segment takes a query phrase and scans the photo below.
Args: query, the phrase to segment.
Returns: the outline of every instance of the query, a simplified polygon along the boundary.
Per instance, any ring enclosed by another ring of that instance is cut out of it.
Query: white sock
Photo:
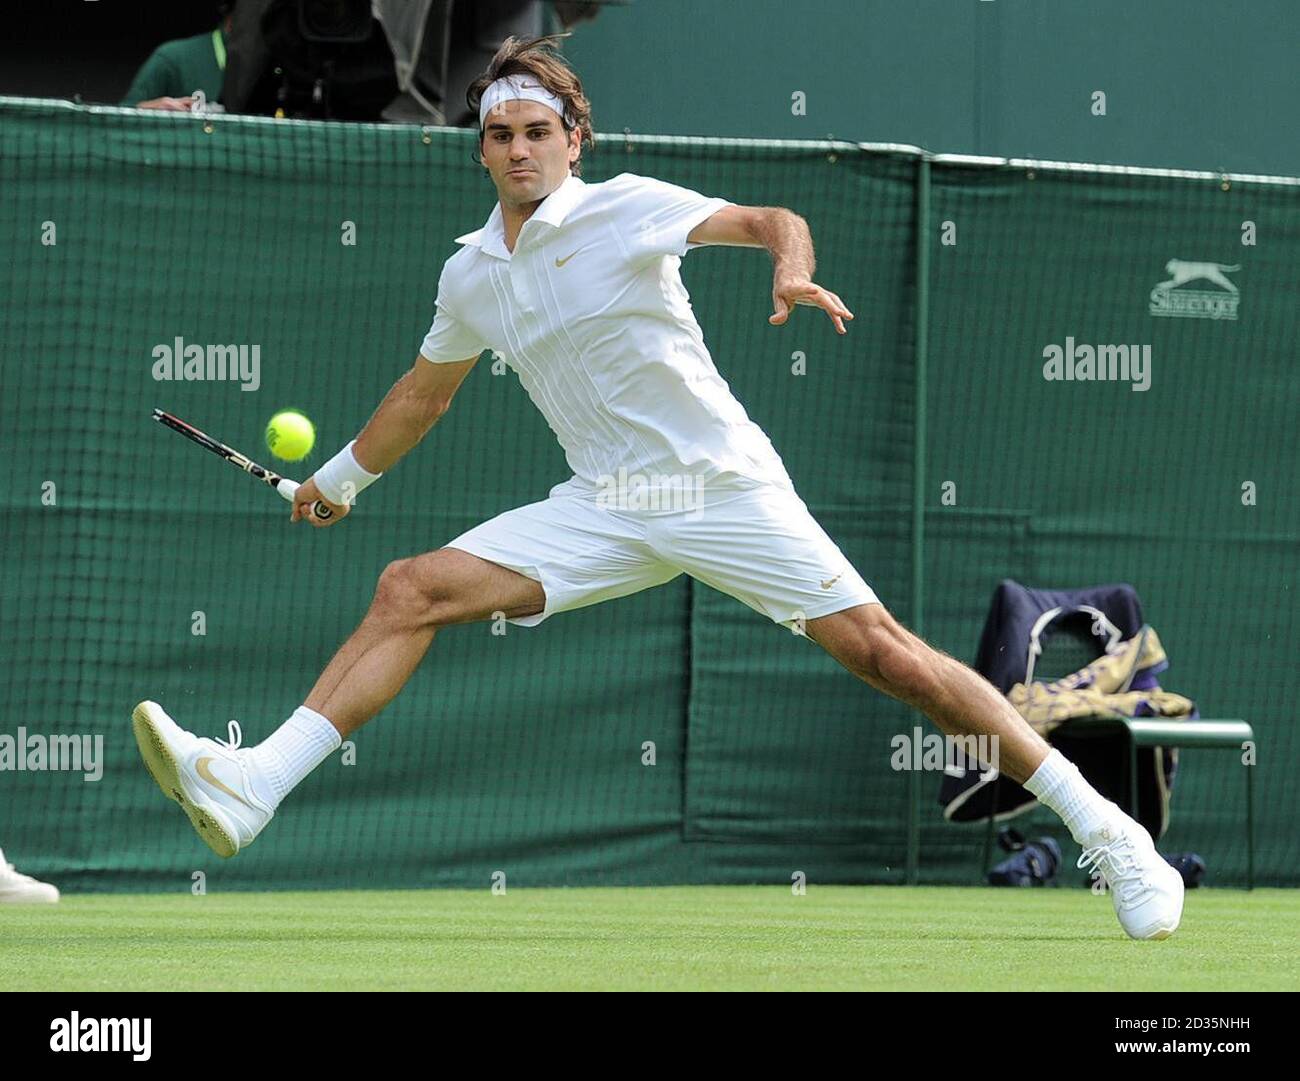
[[[1023,786],[1062,818],[1077,843],[1086,846],[1088,835],[1112,817],[1118,808],[1114,803],[1101,796],[1086,780],[1076,766],[1056,749],[1052,749],[1047,757]]]
[[[318,765],[341,745],[341,736],[326,717],[301,705],[272,735],[256,746],[249,749],[251,760],[261,774],[270,792],[258,792],[273,808]]]

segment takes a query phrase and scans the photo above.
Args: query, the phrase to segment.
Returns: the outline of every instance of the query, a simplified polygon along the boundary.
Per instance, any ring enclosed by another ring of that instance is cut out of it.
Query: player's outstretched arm
[[[357,438],[351,452],[358,466],[372,474],[383,474],[416,445],[447,410],[457,390],[476,362],[477,358],[451,363],[432,363],[418,356],[411,369],[394,384]],[[313,477],[302,484],[295,495],[292,521],[306,519],[318,527],[328,526],[346,515],[350,509],[350,504],[337,504],[321,495]],[[322,499],[335,514],[323,523],[309,512],[315,499]]]
[[[453,363],[432,363],[418,356],[411,369],[394,384],[358,437],[354,452],[360,464],[372,473],[384,473],[413,448],[448,409],[461,384],[477,361],[477,357]]]
[[[791,309],[795,304],[821,307],[832,320],[839,334],[845,333],[844,322],[854,318],[838,295],[814,283],[812,277],[815,266],[813,243],[806,221],[788,209],[775,207],[730,206],[719,210],[694,229],[687,238],[690,243],[764,247],[771,253],[774,268],[772,325],[783,325],[787,320]]]

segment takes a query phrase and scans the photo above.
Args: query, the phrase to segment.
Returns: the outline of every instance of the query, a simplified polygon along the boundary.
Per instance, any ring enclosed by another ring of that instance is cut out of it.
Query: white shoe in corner
[[[39,881],[29,876],[19,873],[13,865],[8,863],[0,849],[0,903],[57,903],[60,897],[58,889],[53,885]]]
[[[1139,823],[1121,812],[1090,834],[1077,866],[1092,873],[1099,873],[1107,884],[1116,914],[1125,932],[1133,939],[1154,940],[1168,938],[1179,927],[1184,901],[1184,883],[1181,874],[1157,852],[1148,831]]]
[[[271,819],[274,809],[255,793],[246,756],[250,752],[239,747],[241,735],[237,722],[231,720],[227,742],[197,737],[179,727],[156,702],[143,701],[133,710],[133,730],[146,768],[167,797],[178,801],[202,840],[222,858],[231,857],[251,843]]]

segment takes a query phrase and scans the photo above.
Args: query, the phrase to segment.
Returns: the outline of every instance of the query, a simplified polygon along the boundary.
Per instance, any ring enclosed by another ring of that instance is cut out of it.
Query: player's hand
[[[291,521],[305,520],[317,528],[325,528],[335,524],[350,512],[352,506],[345,504],[336,504],[324,499],[316,485],[313,477],[301,484],[294,496]],[[313,505],[318,500],[331,510],[331,517],[322,521],[313,512]]]
[[[836,294],[817,285],[807,278],[778,276],[774,279],[773,294],[774,313],[769,318],[769,324],[776,326],[784,325],[794,305],[814,306],[825,310],[840,335],[846,333],[844,322],[855,318]]]

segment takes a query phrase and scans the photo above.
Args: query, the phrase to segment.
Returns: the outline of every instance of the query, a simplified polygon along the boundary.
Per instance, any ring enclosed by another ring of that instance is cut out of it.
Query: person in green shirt
[[[180,111],[190,111],[196,91],[201,91],[208,102],[216,103],[222,94],[226,61],[226,38],[231,26],[230,9],[234,4],[223,5],[221,25],[209,32],[163,43],[148,58],[137,72],[122,102],[122,106]]]

